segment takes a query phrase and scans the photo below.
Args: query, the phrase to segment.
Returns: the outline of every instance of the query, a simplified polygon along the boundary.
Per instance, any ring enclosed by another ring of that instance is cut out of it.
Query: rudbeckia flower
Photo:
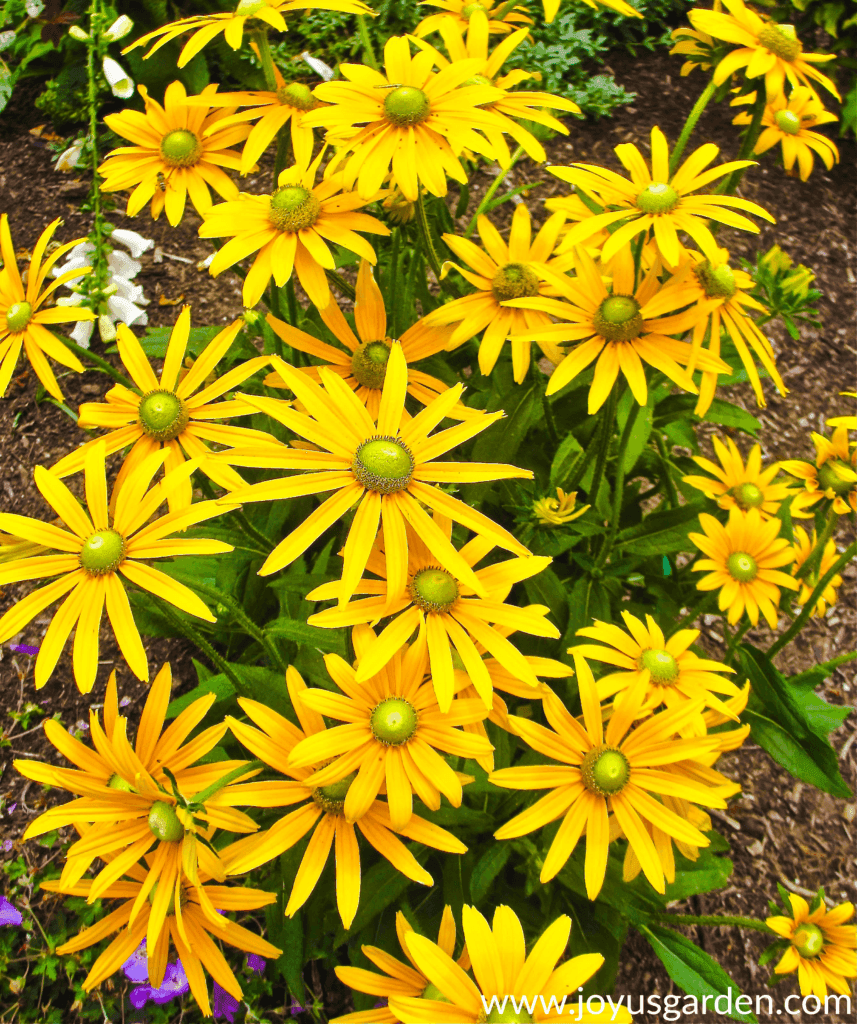
[[[415,931],[401,911],[397,911],[395,922],[398,941],[408,963],[398,960],[385,951],[373,946],[361,945],[361,952],[384,974],[380,974],[350,966],[338,966],[333,969],[340,981],[354,990],[382,997],[403,997],[421,998],[430,985],[428,978],[423,974],[407,948],[406,937]],[[400,1019],[385,1006],[378,1006],[375,1010],[348,1014],[333,1019],[330,1024],[366,1024],[371,1021],[380,1024],[395,1024]],[[456,940],[456,926],[451,906],[445,905],[438,932],[437,945],[451,959],[454,955]],[[470,968],[470,958],[465,948],[455,962],[465,971]]]
[[[488,779],[500,787],[520,790],[551,789],[550,793],[495,832],[496,839],[518,838],[561,817],[562,821],[545,858],[539,879],[544,883],[555,877],[571,855],[582,834],[586,832],[585,883],[590,901],[595,899],[603,886],[611,837],[610,815],[630,842],[649,882],[660,894],[665,891],[663,867],[644,821],[657,826],[666,836],[699,848],[709,846],[709,840],[697,829],[650,794],[682,797],[702,806],[725,808],[727,803],[714,787],[691,779],[681,780],[666,770],[670,764],[703,755],[716,748],[716,739],[707,737],[676,739],[675,735],[704,708],[703,699],[688,700],[678,707],[650,717],[630,731],[643,707],[648,678],[641,672],[604,727],[596,685],[587,661],[572,649],[583,713],[583,725],[569,713],[557,696],[548,693],[541,702],[552,730],[524,718],[509,716],[517,733],[529,746],[560,764],[509,768],[493,772]]]
[[[586,0],[580,0],[593,10],[599,11],[602,6],[613,10],[626,16],[642,18],[642,14],[623,0]],[[562,0],[542,0],[545,19],[547,23],[552,23],[555,18]]]
[[[375,16],[375,12],[360,0],[240,0],[234,10],[188,17],[162,26],[148,33],[123,50],[123,54],[152,41],[157,40],[143,57],[148,58],[169,42],[187,32],[194,32],[179,54],[177,65],[181,69],[210,42],[223,32],[225,42],[235,51],[241,47],[246,24],[250,20],[262,23],[248,27],[267,31],[270,27],[279,32],[287,32],[287,24],[283,15],[317,9]]]
[[[807,518],[813,514],[802,511],[808,506],[825,499],[833,502],[833,510],[840,516],[857,510],[857,450],[849,445],[847,426],[841,425],[836,427],[830,439],[814,431],[812,437],[816,450],[815,464],[799,460],[785,460],[780,464],[783,471],[804,482],[804,491],[797,496],[792,508],[792,515],[801,518]]]
[[[819,83],[839,99],[839,95],[833,82],[813,66],[835,59],[835,54],[818,54],[804,53],[802,43],[797,38],[793,26],[765,19],[745,5],[744,0],[722,0],[729,13],[694,9],[687,13],[693,27],[715,38],[736,44],[740,47],[721,59],[714,73],[714,83],[719,86],[743,66],[748,79],[764,76],[767,95],[773,97],[783,93],[786,78],[793,87],[801,85],[811,86],[810,78]]]
[[[522,24],[533,25],[533,19],[528,16],[527,7],[517,6],[505,10],[502,19],[498,18],[502,8],[508,6],[500,0],[496,3],[489,0],[432,0],[422,0],[421,6],[429,6],[441,9],[441,13],[431,14],[421,20],[414,31],[418,37],[424,37],[435,31],[439,31],[444,24],[451,23],[460,32],[466,30],[473,15],[480,11],[487,16],[490,34],[507,34],[515,27]]]
[[[104,178],[101,189],[110,192],[134,188],[127,202],[127,215],[133,217],[151,200],[151,216],[157,220],[164,209],[170,224],[175,228],[181,221],[188,196],[198,213],[202,214],[212,206],[209,186],[226,200],[238,196],[238,187],[221,168],[240,169],[240,154],[228,147],[245,139],[251,127],[244,124],[217,125],[233,110],[212,110],[206,106],[186,104],[187,94],[181,82],[175,81],[166,88],[163,107],[148,96],[145,86],[137,86],[146,106],[145,114],[133,109],[106,115],[105,122],[110,129],[135,144],[113,150],[98,169]],[[203,99],[216,94],[217,85],[208,85],[199,96]]]
[[[800,896],[788,893],[791,916],[780,915],[767,918],[765,922],[770,929],[789,943],[784,954],[774,969],[774,974],[781,975],[797,972],[802,996],[814,995],[824,1003],[829,989],[850,997],[851,991],[847,979],[857,977],[857,930],[854,925],[843,924],[854,916],[854,906],[850,901],[828,910],[820,896],[813,901],[812,907]]]
[[[826,422],[828,426],[837,427],[846,427],[848,430],[857,431],[857,415],[853,414],[849,415],[843,416],[828,419]],[[849,392],[845,391],[838,394],[853,398],[857,398],[857,392]]]
[[[746,611],[753,626],[757,625],[760,611],[772,630],[776,628],[781,588],[798,591],[799,583],[780,569],[794,561],[793,549],[787,540],[779,536],[781,521],[775,517],[764,521],[757,508],[751,508],[745,513],[736,507],[730,510],[728,523],[725,527],[712,516],[702,512],[699,517],[704,533],[689,533],[688,537],[707,557],[695,561],[692,566],[693,571],[707,571],[708,575],[697,581],[697,588],[704,591],[719,589],[719,609],[727,613],[729,624],[734,625]]]
[[[839,558],[835,542],[831,537],[827,542],[815,571],[800,578],[800,588],[795,602],[802,607],[806,604],[818,582],[836,562]],[[794,529],[794,552],[795,560],[791,571],[795,577],[818,544],[817,532],[813,530],[811,542],[805,530],[797,525]],[[837,600],[837,588],[841,586],[843,579],[841,575],[835,574],[818,599],[810,614],[819,618],[823,617],[827,611]]]
[[[580,644],[571,649],[576,655],[608,664],[618,669],[600,678],[597,683],[598,698],[602,702],[619,694],[614,703],[618,704],[643,675],[646,679],[643,712],[651,712],[663,705],[669,709],[679,709],[689,700],[703,700],[703,707],[715,709],[736,722],[738,718],[716,694],[737,696],[741,691],[721,674],[736,671],[723,664],[700,657],[689,650],[699,637],[700,630],[681,630],[667,640],[652,616],[647,615],[645,623],[627,611],[622,611],[627,633],[616,625],[596,620],[594,626],[579,629],[576,634],[597,641],[603,646]],[[701,714],[678,731],[685,737],[706,735],[706,728]]]
[[[228,799],[235,804],[274,808],[298,804],[302,805],[279,819],[269,829],[238,841],[229,850],[231,873],[242,873],[275,858],[298,843],[308,833],[313,832],[297,872],[285,912],[290,917],[307,901],[318,881],[331,850],[335,846],[337,906],[345,929],[349,928],[357,911],[361,886],[360,857],[355,826],[371,846],[410,879],[424,885],[432,885],[434,880],[399,839],[400,835],[444,852],[463,854],[467,848],[448,832],[413,814],[405,826],[394,829],[387,804],[379,800],[372,801],[355,823],[348,822],[343,807],[356,773],[330,785],[319,787],[312,785],[313,767],[294,767],[288,754],[305,738],[318,736],[327,730],[322,716],[302,702],[306,684],[292,665],[287,669],[286,682],[301,729],[263,704],[239,697],[240,706],[259,729],[228,717],[228,724],[239,741],[284,778],[230,787]]]
[[[449,340],[450,347],[457,347],[484,329],[479,348],[479,368],[487,376],[493,369],[509,335],[517,336],[511,345],[514,378],[518,384],[525,379],[530,363],[532,334],[522,333],[549,326],[553,322],[546,313],[528,306],[518,310],[502,304],[513,298],[557,295],[558,291],[552,271],[560,275],[573,265],[574,254],[556,255],[557,240],[565,218],[564,213],[556,213],[548,219],[533,240],[531,216],[525,203],[515,207],[507,243],[489,219],[481,214],[477,221],[477,227],[484,249],[467,239],[451,234],[442,235],[446,244],[467,266],[463,267],[450,263],[477,291],[446,304],[426,315],[428,325],[457,325]],[[540,340],[539,346],[545,356],[554,363],[562,361],[562,350],[555,344]]]
[[[566,322],[557,322],[525,336],[539,342],[548,341],[558,345],[579,343],[559,364],[548,381],[546,392],[550,396],[574,379],[597,358],[594,378],[589,391],[588,410],[591,415],[599,410],[609,395],[620,373],[624,375],[637,402],[645,406],[648,394],[644,363],[653,366],[686,391],[696,394],[697,388],[685,367],[694,357],[693,346],[669,336],[692,328],[705,312],[697,307],[677,313],[688,300],[676,289],[667,290],[658,280],[658,267],[654,266],[635,289],[635,273],[630,246],[621,250],[613,260],[612,292],[608,292],[598,268],[585,250],[578,245],[574,254],[577,276],[573,279],[552,275],[557,290],[566,302],[548,298],[532,297],[510,300],[515,306],[534,308]],[[717,373],[729,373],[728,364],[702,350],[695,356],[698,367]],[[512,335],[512,344],[524,335]]]
[[[223,553],[233,550],[231,545],[208,539],[177,538],[168,536],[227,511],[224,505],[210,500],[144,524],[197,467],[192,461],[168,473],[161,483],[149,486],[168,453],[155,451],[130,474],[119,494],[112,517],[108,512],[104,442],[88,451],[84,466],[87,509],[82,508],[77,499],[57,477],[39,465],[33,474],[37,488],[68,530],[23,516],[0,512],[0,527],[17,537],[39,543],[56,552],[7,562],[0,569],[0,586],[27,580],[60,577],[19,601],[0,618],[0,643],[7,641],[52,604],[67,594],[45,633],[35,665],[35,686],[40,689],[49,679],[72,629],[76,628],[73,651],[74,677],[82,693],[91,691],[97,673],[100,623],[105,606],[122,654],[137,678],[148,680],[147,657],[120,576],[194,616],[213,623],[216,619],[195,592],[140,559]]]
[[[70,736],[57,721],[43,723],[48,741],[79,770],[58,768],[38,761],[15,761],[15,768],[26,777],[77,794],[77,798],[48,810],[30,824],[23,838],[29,839],[72,823],[83,836],[69,847],[59,885],[75,885],[98,857],[107,863],[89,884],[89,902],[101,897],[125,871],[154,848],[143,892],[151,895],[152,910],[147,939],[149,948],[156,948],[170,898],[185,879],[198,885],[199,870],[222,881],[226,872],[219,855],[208,842],[218,827],[233,832],[253,832],[257,827],[251,818],[227,804],[228,784],[211,793],[209,788],[247,767],[248,761],[220,761],[197,767],[191,767],[214,748],[226,731],[225,723],[214,725],[188,741],[188,737],[214,704],[214,693],[195,700],[164,730],[172,683],[171,668],[167,662],[153,681],[139,724],[133,749],[127,737],[128,719],[119,715],[115,671],[111,675],[105,696],[103,729],[95,712],[90,710],[90,726],[94,750]],[[177,798],[176,792],[193,805],[191,814]],[[140,909],[138,905],[131,913],[132,926]],[[191,801],[199,793],[204,799]]]
[[[672,32],[671,37],[675,44],[670,51],[670,55],[677,54],[683,55],[686,59],[680,71],[682,78],[688,75],[696,68],[707,72],[719,62],[718,50],[723,46],[706,33],[686,26],[682,26]]]
[[[379,636],[364,644],[356,675],[358,683],[365,683],[385,667],[417,629],[426,632],[432,682],[442,711],[448,712],[454,695],[454,654],[459,655],[486,707],[492,707],[492,680],[476,645],[490,652],[515,678],[537,688],[538,677],[522,654],[506,638],[507,634],[519,630],[531,635],[559,639],[559,630],[546,618],[548,607],[536,605],[526,609],[504,603],[513,585],[538,574],[552,562],[548,557],[514,558],[478,569],[474,568],[490,552],[492,544],[483,538],[475,538],[458,550],[460,555],[473,571],[489,598],[484,600],[453,574],[437,565],[437,560],[410,525],[406,524],[408,562],[406,580],[396,580],[392,586],[387,578],[387,555],[383,533],[375,542],[366,567],[378,579],[362,578],[354,593],[372,596],[314,614],[308,621],[312,625],[333,628],[373,623],[385,617],[392,619]],[[307,601],[338,598],[342,583],[335,580],[308,593]],[[435,523],[451,543],[451,520],[435,516]],[[508,628],[498,632],[496,625]]]
[[[244,445],[269,437],[262,431],[209,422],[257,412],[240,401],[213,402],[237,386],[270,361],[264,356],[246,360],[211,383],[208,379],[231,346],[244,321],[238,320],[215,336],[188,370],[183,373],[190,330],[190,306],[184,306],[171,333],[159,381],[155,375],[137,337],[122,323],[116,332],[119,356],[140,394],[117,384],[106,394],[107,403],[85,403],[80,406],[78,425],[84,428],[113,428],[105,436],[89,441],[51,467],[51,473],[61,478],[82,470],[89,450],[102,443],[107,455],[133,444],[114,483],[111,505],[130,474],[154,451],[167,448],[166,470],[182,465],[186,457],[198,460],[200,470],[228,491],[246,483],[231,467],[209,463],[209,441],[224,445]],[[192,485],[189,477],[167,497],[171,513],[191,506]]]
[[[373,420],[357,397],[337,375],[321,367],[322,388],[274,355],[272,363],[308,413],[299,413],[281,401],[248,395],[239,396],[317,447],[313,450],[288,448],[284,445],[230,450],[213,457],[233,465],[305,471],[238,489],[223,501],[266,501],[331,491],[335,492],[273,550],[259,572],[266,576],[289,564],[354,506],[358,506],[345,544],[339,602],[343,605],[357,589],[382,522],[386,540],[387,578],[395,594],[405,586],[408,565],[406,523],[411,525],[440,566],[483,597],[486,591],[468,564],[422,507],[445,516],[519,556],[530,553],[513,535],[476,510],[441,490],[438,484],[532,477],[532,472],[503,464],[435,461],[441,455],[474,436],[504,415],[500,412],[468,420],[433,435],[428,435],[459,401],[464,385],[449,388],[412,419],[402,417],[407,387],[407,365],[399,343],[394,343],[390,353],[377,422]]]
[[[324,360],[328,369],[342,378],[366,407],[371,418],[378,419],[382,390],[393,340],[387,335],[387,317],[383,299],[368,262],[361,259],[353,308],[356,332],[352,330],[338,305],[333,302],[318,310],[323,322],[345,349],[341,350],[304,332],[269,314],[266,319],[274,332],[289,346]],[[443,326],[431,327],[423,317],[397,338],[408,365],[408,394],[425,407],[447,389],[447,385],[437,378],[414,368],[411,364],[444,350],[453,331]],[[482,415],[481,411],[467,409],[460,403],[446,415],[453,420]],[[265,386],[279,388],[288,387],[276,371],[265,377]],[[313,380],[320,383],[318,366],[298,368]]]
[[[780,143],[782,148],[783,166],[790,173],[797,161],[800,180],[806,182],[814,167],[813,151],[820,156],[828,171],[839,161],[839,153],[835,144],[825,136],[810,129],[818,125],[839,120],[836,116],[826,111],[811,87],[799,86],[792,91],[788,98],[782,93],[775,95],[766,105],[762,117],[763,129],[754,147],[754,154],[760,155]],[[734,124],[749,125],[753,116],[745,110],[732,119]]]
[[[721,337],[724,330],[733,343],[753,388],[759,407],[765,407],[766,403],[755,359],[759,361],[770,376],[781,395],[789,393],[775,364],[776,357],[772,345],[749,314],[753,309],[769,317],[770,311],[750,294],[756,283],[747,272],[729,267],[729,253],[721,248],[712,260],[695,252],[686,252],[686,258],[692,273],[684,273],[684,266],[664,287],[668,295],[674,291],[688,302],[697,304],[701,314],[694,326],[692,340],[694,355],[687,369],[694,370],[705,338],[709,337],[708,354],[715,358],[721,357]],[[699,365],[702,375],[695,414],[703,417],[711,405],[715,393],[718,374]]]
[[[432,71],[433,56],[423,51],[412,58],[407,37],[391,37],[384,46],[385,73],[357,64],[342,64],[339,69],[347,81],[322,83],[313,93],[327,105],[304,116],[306,126],[325,127],[336,134],[359,125],[365,126],[341,142],[342,174],[347,188],[355,187],[368,201],[378,193],[392,165],[392,179],[407,199],[415,202],[420,196],[420,184],[435,196],[447,195],[447,176],[464,183],[468,178],[457,158],[465,148],[493,160],[496,155],[493,148],[476,130],[506,130],[502,119],[483,106],[502,98],[503,91],[487,84],[464,85],[481,71],[485,61],[474,59],[459,61],[436,74]]]
[[[375,218],[359,211],[376,196],[361,198],[357,193],[344,191],[340,175],[329,176],[314,184],[323,149],[309,167],[295,165],[280,174],[277,188],[272,195],[255,196],[243,193],[232,201],[210,208],[198,233],[205,238],[232,237],[215,255],[208,269],[213,277],[253,253],[258,253],[244,280],[243,301],[246,307],[255,307],[272,277],[278,288],[284,286],[294,271],[313,304],[322,309],[330,303],[331,295],[325,271],[335,269],[336,264],[327,242],[340,245],[374,264],[377,259],[372,246],[356,232],[360,231],[389,236],[389,229]]]
[[[630,180],[602,166],[580,163],[565,167],[548,167],[549,171],[592,197],[603,206],[620,207],[593,215],[570,230],[563,245],[569,247],[585,241],[598,231],[609,226],[618,225],[603,246],[602,261],[607,262],[638,234],[651,230],[664,261],[673,269],[677,266],[683,250],[677,231],[688,234],[709,259],[717,259],[718,245],[706,222],[712,220],[759,234],[758,226],[734,210],[739,209],[774,223],[775,219],[759,205],[737,196],[698,194],[699,189],[734,171],[755,164],[748,160],[731,161],[708,170],[704,170],[718,155],[719,147],[707,142],[689,156],[672,175],[669,169],[669,146],[661,128],[653,127],[651,133],[651,171],[636,145],[626,143],[615,147],[615,153],[630,175]]]
[[[90,268],[85,267],[68,270],[45,288],[44,284],[52,268],[62,256],[83,240],[77,239],[59,246],[45,259],[46,249],[53,234],[62,221],[58,217],[42,233],[34,248],[26,273],[27,285],[23,284],[8,223],[8,214],[0,216],[0,254],[2,261],[0,272],[0,398],[5,396],[22,347],[43,386],[57,401],[63,401],[63,396],[46,356],[77,372],[83,372],[83,366],[77,358],[49,329],[50,325],[75,321],[94,320],[96,315],[89,310],[77,307],[46,306],[45,302],[60,285],[90,272]]]
[[[483,68],[475,77],[476,81],[501,89],[505,95],[482,107],[499,115],[505,128],[484,128],[484,133],[497,154],[501,167],[508,167],[511,158],[502,131],[506,131],[534,161],[541,163],[547,159],[543,146],[529,131],[512,118],[519,118],[538,123],[567,136],[569,130],[563,123],[545,112],[542,108],[552,108],[580,114],[580,108],[570,100],[544,92],[510,90],[523,81],[542,77],[538,74],[515,69],[501,75],[501,70],[514,51],[528,37],[529,29],[522,29],[508,36],[489,54],[489,24],[484,10],[478,9],[471,15],[467,28],[466,41],[452,19],[444,20],[439,29],[449,57],[416,36],[411,39],[420,49],[431,54],[437,67],[442,70],[464,60],[476,58],[484,62]]]
[[[426,937],[412,931],[404,937],[408,953],[431,984],[429,991],[418,999],[401,993],[391,996],[388,1006],[397,1019],[414,1024],[434,1024],[445,1021],[472,1024],[491,1019],[528,1019],[540,1024],[560,1024],[568,1018],[558,1005],[573,997],[604,963],[603,955],[596,953],[579,955],[559,963],[567,948],[572,922],[567,915],[560,916],[547,927],[527,955],[522,925],[514,911],[504,904],[496,908],[491,925],[475,907],[465,905],[461,913],[466,946],[472,965],[473,980],[446,950]],[[582,1001],[576,1007],[572,1001],[573,1020],[588,1024],[610,1020],[626,1024],[633,1019],[623,1006],[590,1014]],[[522,1015],[506,999],[523,999],[530,1005]]]
[[[562,488],[556,487],[556,497],[548,496],[538,499],[533,504],[533,516],[541,526],[553,528],[566,525],[583,515],[592,506],[586,505],[576,510],[577,492],[565,493]]]
[[[719,465],[702,456],[695,456],[694,461],[711,476],[690,475],[682,478],[684,482],[701,491],[709,499],[716,500],[719,507],[728,510],[736,507],[746,513],[752,508],[758,509],[763,520],[777,515],[780,503],[791,499],[793,493],[785,482],[774,482],[781,468],[779,463],[773,463],[763,471],[761,467],[761,446],[755,443],[749,453],[746,464],[733,440],[727,437],[724,442],[715,435],[712,439]]]
[[[181,877],[175,892],[157,887],[152,902],[148,899],[150,871],[157,855],[150,856],[147,862],[126,866],[103,892],[101,897],[123,899],[119,907],[96,923],[83,929],[76,937],[58,947],[59,955],[70,955],[89,947],[115,932],[119,933],[93,963],[83,983],[84,990],[88,992],[100,985],[126,962],[150,929],[158,903],[167,908],[155,942],[147,942],[148,975],[152,986],[160,986],[166,971],[171,941],[183,967],[193,995],[203,1013],[209,1017],[212,1011],[203,967],[227,991],[239,999],[243,998],[242,990],[215,940],[219,940],[242,951],[268,958],[277,958],[282,951],[255,933],[232,921],[218,912],[256,910],[275,902],[276,894],[244,886],[211,885],[207,874],[202,872],[196,885]],[[43,890],[72,896],[91,897],[93,881],[85,880],[66,887],[55,879],[40,883]],[[105,857],[113,867],[118,859],[108,853]],[[161,892],[167,893],[167,900],[158,897]]]
[[[323,763],[306,781],[315,787],[330,786],[352,776],[342,811],[349,824],[360,819],[385,787],[392,827],[399,830],[412,819],[414,794],[431,810],[439,810],[443,794],[454,808],[462,805],[462,781],[444,759],[443,754],[469,758],[487,755],[493,748],[487,739],[462,732],[457,726],[483,720],[487,712],[482,700],[450,700],[448,707],[441,710],[431,684],[424,681],[427,665],[426,629],[422,627],[412,644],[402,644],[381,670],[359,683],[355,670],[337,655],[325,655],[325,667],[342,694],[322,689],[306,689],[299,695],[303,705],[329,719],[344,723],[301,740],[289,754],[289,764],[300,769]],[[359,660],[376,636],[369,626],[356,626],[353,639]]]

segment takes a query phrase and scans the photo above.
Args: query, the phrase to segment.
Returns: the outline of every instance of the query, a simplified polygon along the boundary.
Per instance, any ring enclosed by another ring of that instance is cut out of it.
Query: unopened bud
[[[132,29],[134,23],[128,16],[123,14],[107,29],[103,36],[104,40],[110,43],[118,41],[127,36]]]
[[[114,322],[108,314],[103,314],[98,317],[98,327],[101,340],[106,343],[115,340],[117,334]]]
[[[251,326],[256,326],[263,319],[261,313],[257,310],[249,308],[244,308],[243,313],[243,318],[246,323]]]
[[[134,92],[134,84],[132,80],[120,65],[113,58],[105,57],[103,61],[103,72],[114,96],[124,99],[130,98]]]
[[[85,42],[90,38],[88,33],[81,27],[77,25],[72,25],[69,29],[69,35],[78,41]]]

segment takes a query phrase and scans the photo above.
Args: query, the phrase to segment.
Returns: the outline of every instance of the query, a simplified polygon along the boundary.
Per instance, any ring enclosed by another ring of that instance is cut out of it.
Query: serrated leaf
[[[478,904],[487,894],[492,884],[505,865],[512,851],[512,843],[494,842],[476,863],[470,876],[470,894],[474,904]]]

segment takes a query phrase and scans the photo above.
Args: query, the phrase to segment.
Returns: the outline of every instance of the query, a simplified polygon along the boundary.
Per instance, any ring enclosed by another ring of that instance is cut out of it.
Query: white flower
[[[111,251],[107,258],[107,262],[112,274],[127,278],[134,277],[142,268],[142,264],[125,253],[118,250]]]
[[[119,98],[126,99],[131,97],[134,92],[134,83],[128,75],[116,61],[109,57],[105,57],[103,61],[103,72],[113,94]]]
[[[89,34],[80,26],[76,25],[72,25],[69,30],[69,35],[78,41],[85,42],[89,39]]]
[[[90,347],[90,341],[94,328],[94,321],[79,321],[70,334],[70,338],[82,348],[87,349]]]
[[[114,228],[111,232],[111,239],[119,242],[128,248],[133,258],[138,258],[141,254],[154,246],[154,240],[145,238],[135,231],[124,229]]]
[[[107,29],[102,38],[106,41],[110,43],[118,41],[125,37],[132,30],[134,22],[128,16],[123,14]]]
[[[103,343],[115,340],[117,334],[113,319],[110,315],[104,314],[98,317],[99,332]]]
[[[66,150],[60,155],[55,165],[57,171],[67,172],[72,170],[78,166],[80,162],[84,143],[84,140],[78,139]]]
[[[334,70],[322,61],[314,57],[307,52],[301,54],[302,59],[308,64],[310,68],[326,82],[332,80],[335,74]]]

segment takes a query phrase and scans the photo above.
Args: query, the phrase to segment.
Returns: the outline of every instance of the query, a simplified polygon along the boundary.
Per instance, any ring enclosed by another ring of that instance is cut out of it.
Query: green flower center
[[[731,298],[737,290],[734,273],[727,263],[713,268],[710,261],[706,259],[696,266],[695,273],[700,284],[709,298]]]
[[[92,576],[101,576],[115,571],[124,559],[126,552],[126,541],[115,529],[103,529],[95,532],[84,541],[79,557],[80,566]]]
[[[418,717],[416,710],[408,701],[399,697],[390,697],[382,701],[373,711],[370,718],[370,724],[374,737],[381,742],[388,745],[400,745],[406,743],[417,731]]]
[[[818,478],[822,490],[832,490],[837,497],[847,494],[855,487],[854,481],[845,478],[853,472],[850,466],[842,460],[835,459],[825,462],[818,470]],[[841,476],[838,470],[845,470],[846,477]]]
[[[477,1024],[533,1024],[533,1018],[527,1011],[525,1006],[521,1007],[520,1011],[516,1011],[510,999],[506,1001],[505,1008],[501,1011],[495,1004],[490,1013],[486,1014],[483,1008],[477,1019]],[[499,1002],[503,999],[499,997]]]
[[[184,836],[185,830],[174,809],[171,805],[163,801],[157,801],[152,805],[148,818],[148,823],[151,833],[162,841],[171,842],[179,842]]]
[[[172,391],[164,390],[156,390],[145,395],[140,402],[139,411],[139,422],[145,434],[161,442],[171,441],[184,431],[189,421],[189,411],[185,402]]]
[[[386,370],[391,348],[385,341],[375,341],[359,347],[354,353],[352,359],[352,372],[354,376],[361,385],[377,390],[382,388],[386,377]]]
[[[277,88],[276,93],[279,103],[304,111],[315,109],[316,101],[309,86],[300,82],[293,82]]]
[[[270,200],[269,221],[282,232],[297,232],[313,225],[320,214],[320,200],[309,190],[299,185],[286,185],[275,190]]]
[[[32,305],[26,301],[22,301],[11,304],[6,311],[6,325],[8,330],[12,333],[19,333],[24,331],[31,319],[32,315]]]
[[[794,26],[790,25],[769,23],[763,28],[758,37],[758,42],[770,52],[785,61],[790,63],[794,61],[802,51],[802,43],[796,38]]]
[[[602,301],[593,318],[593,325],[599,335],[612,342],[626,342],[639,337],[643,330],[644,322],[640,312],[640,305],[633,296],[613,295]]]
[[[419,88],[408,86],[399,86],[387,93],[384,102],[384,111],[388,121],[399,127],[406,127],[418,124],[426,120],[431,112],[431,105],[428,96]]]
[[[800,955],[805,958],[817,957],[824,949],[824,934],[817,925],[810,923],[805,923],[795,931],[792,942]]]
[[[620,792],[628,781],[630,774],[630,765],[624,754],[618,749],[603,746],[591,749],[584,757],[581,767],[582,781],[589,790],[605,797]]]
[[[186,129],[177,129],[169,133],[162,138],[160,146],[161,155],[165,164],[170,167],[188,167],[196,164],[202,153],[202,145],[196,134]]]
[[[523,297],[531,297],[539,294],[539,281],[535,273],[529,266],[519,263],[509,263],[498,269],[492,280],[492,291],[498,302]]]
[[[642,651],[638,667],[648,670],[652,681],[659,685],[668,685],[674,683],[680,674],[680,670],[675,658],[666,650],[653,648]]]
[[[423,992],[420,998],[433,1001],[448,1002],[450,1001],[439,988],[431,983],[429,983]]]
[[[234,12],[236,16],[243,17],[250,17],[254,15],[260,10],[268,5],[266,0],[240,0]]]
[[[479,11],[487,12],[489,8],[485,5],[479,2],[474,2],[464,6],[461,11],[461,17],[465,20],[469,21],[473,14]]]
[[[729,556],[726,562],[726,569],[730,576],[735,580],[742,583],[748,583],[753,581],[756,577],[758,573],[758,566],[756,560],[750,555],[744,552],[735,552]]]
[[[750,482],[746,482],[733,488],[731,492],[734,499],[739,508],[743,510],[760,507],[764,501],[764,495],[760,488],[755,484]]]
[[[114,773],[110,778],[108,782],[108,787],[112,789],[132,793],[136,791],[133,788],[127,781],[117,774]]]
[[[637,195],[636,204],[639,209],[647,214],[658,215],[672,212],[679,203],[680,197],[677,191],[668,183],[660,182],[653,182]]]
[[[383,494],[388,494],[404,490],[409,485],[415,466],[413,457],[409,449],[398,439],[387,436],[381,436],[368,439],[360,444],[355,453],[351,468],[357,480],[366,488]]]
[[[494,84],[491,79],[481,74],[477,74],[466,80],[462,85],[462,87],[479,85],[484,86],[490,86]]]
[[[455,603],[459,595],[458,583],[450,573],[438,567],[427,567],[415,573],[408,585],[408,590],[414,604],[425,611],[434,612],[444,612],[449,610]]]
[[[354,771],[341,780],[331,784],[313,789],[312,798],[325,812],[333,814],[341,814],[344,808],[344,804],[347,793],[358,772]]]
[[[778,128],[785,133],[791,135],[795,135],[801,130],[801,122],[799,117],[791,111],[783,109],[777,112],[774,117],[775,122]]]

